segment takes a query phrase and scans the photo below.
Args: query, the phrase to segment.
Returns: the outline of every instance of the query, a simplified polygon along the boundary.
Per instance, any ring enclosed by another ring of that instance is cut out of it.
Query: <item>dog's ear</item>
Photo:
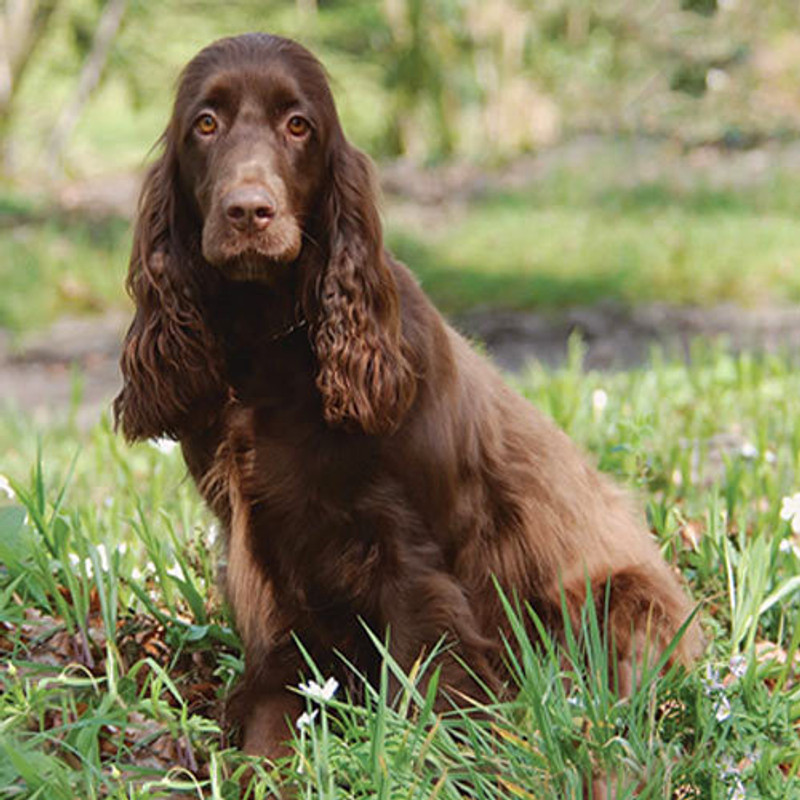
[[[135,316],[125,338],[120,365],[123,378],[123,386],[113,405],[116,426],[120,427],[128,440],[135,440],[166,435],[178,439],[187,426],[196,423],[190,416],[199,414],[205,405],[211,405],[221,392],[216,344],[203,316],[201,283],[205,265],[198,263],[191,244],[180,234],[179,193],[177,160],[168,129],[166,151],[150,170],[143,185],[127,280],[127,288],[135,303]]]
[[[317,385],[322,397],[325,420],[332,426],[353,426],[371,434],[393,432],[399,425],[416,394],[416,380],[407,355],[401,328],[400,307],[397,286],[383,250],[382,232],[371,165],[366,156],[347,143],[343,138],[331,151],[328,180],[329,192],[323,214],[328,237],[327,260],[318,279],[313,341],[318,363]]]

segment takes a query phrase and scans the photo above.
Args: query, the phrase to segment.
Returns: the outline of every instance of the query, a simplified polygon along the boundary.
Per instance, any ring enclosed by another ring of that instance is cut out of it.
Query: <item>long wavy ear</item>
[[[318,362],[317,385],[322,397],[325,420],[332,425],[355,425],[369,434],[393,432],[398,426],[416,394],[416,380],[407,356],[402,335],[397,284],[384,256],[381,227],[371,167],[367,158],[343,139],[332,151],[329,178],[330,192],[324,214],[329,237],[328,260],[318,280],[313,342]]]
[[[208,268],[193,251],[192,243],[180,234],[177,164],[168,130],[166,151],[148,173],[141,194],[126,287],[136,306],[135,316],[126,336],[120,363],[124,386],[113,404],[115,422],[129,441],[165,435],[178,439],[183,431],[199,422],[198,418],[220,394],[221,388],[214,338],[203,319],[201,281],[208,278]]]

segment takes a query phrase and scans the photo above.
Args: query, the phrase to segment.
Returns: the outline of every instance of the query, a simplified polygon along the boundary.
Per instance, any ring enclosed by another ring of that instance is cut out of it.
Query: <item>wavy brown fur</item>
[[[115,403],[116,418],[127,438],[167,435],[179,438],[190,472],[227,533],[226,587],[246,649],[246,674],[232,704],[244,726],[245,749],[276,756],[302,703],[286,687],[296,682],[303,663],[290,635],[297,634],[323,671],[345,677],[336,649],[368,677],[376,677],[380,663],[361,621],[380,634],[389,628],[391,653],[406,668],[444,635],[487,685],[500,688],[507,679],[499,646],[507,621],[493,583],[529,602],[557,635],[562,630],[561,589],[576,620],[589,583],[598,605],[610,585],[608,621],[626,691],[645,638],[661,652],[691,613],[688,598],[624,495],[592,467],[563,433],[504,383],[497,371],[444,322],[408,270],[384,251],[369,162],[343,136],[323,70],[307,50],[282,38],[254,34],[215,42],[187,66],[164,140],[165,151],[145,182],[128,281],[137,308],[122,357],[124,385]],[[457,694],[481,698],[482,690],[451,655],[442,656],[442,683]],[[673,657],[687,665],[701,646],[697,626],[690,625]]]

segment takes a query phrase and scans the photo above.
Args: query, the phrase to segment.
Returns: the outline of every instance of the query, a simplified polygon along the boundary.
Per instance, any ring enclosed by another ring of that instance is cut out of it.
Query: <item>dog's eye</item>
[[[310,131],[310,123],[304,118],[298,115],[294,115],[288,120],[287,127],[288,130],[291,135],[298,138],[305,136]]]
[[[208,136],[216,132],[218,127],[217,119],[211,113],[204,113],[198,117],[195,123],[195,128],[201,135]]]

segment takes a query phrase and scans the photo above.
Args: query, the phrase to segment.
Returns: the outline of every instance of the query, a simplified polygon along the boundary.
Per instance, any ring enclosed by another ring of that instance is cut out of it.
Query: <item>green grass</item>
[[[0,327],[17,332],[42,327],[64,314],[91,314],[122,306],[125,297],[123,288],[131,237],[131,226],[127,221],[119,219],[91,220],[60,215],[45,204],[36,204],[8,214],[12,221],[10,225],[0,225],[0,280],[5,285],[0,301]]]
[[[517,381],[522,390],[640,497],[665,556],[680,569],[697,601],[709,641],[707,655],[689,675],[646,676],[630,700],[620,701],[604,688],[605,653],[596,620],[588,615],[563,659],[546,642],[533,648],[520,632],[520,655],[513,665],[520,696],[477,715],[434,714],[431,702],[437,679],[424,682],[425,662],[410,677],[399,675],[400,697],[388,696],[388,677],[397,667],[387,658],[384,679],[361,706],[350,704],[342,689],[321,707],[313,725],[298,732],[295,755],[283,766],[256,765],[248,797],[266,797],[269,782],[291,776],[302,798],[577,798],[592,769],[620,776],[620,797],[685,798],[800,798],[800,540],[780,516],[782,498],[800,491],[800,375],[792,358],[739,356],[697,347],[690,367],[655,358],[653,368],[613,374],[585,373],[574,345],[570,364],[558,370],[534,368]],[[0,427],[1,463],[17,494],[0,507],[0,639],[5,667],[0,674],[0,781],[8,798],[45,798],[244,797],[248,760],[231,749],[220,730],[221,700],[243,667],[240,647],[217,589],[213,523],[188,480],[178,451],[163,453],[148,444],[128,449],[103,423],[84,433],[65,422],[39,431],[20,414],[8,414]],[[570,693],[559,677],[572,676]]]
[[[436,303],[447,313],[461,312],[474,307],[550,310],[608,299],[630,306],[643,302],[708,305],[729,302],[748,306],[800,302],[800,219],[800,181],[774,168],[755,181],[718,185],[688,171],[687,163],[663,155],[658,177],[647,179],[626,174],[622,166],[632,153],[628,145],[608,143],[577,163],[565,162],[515,192],[489,192],[466,203],[462,212],[444,222],[429,221],[424,209],[414,214],[421,221],[413,223],[392,200],[386,206],[387,241],[396,254],[410,265]],[[122,306],[125,302],[122,287],[130,243],[130,224],[122,220],[88,220],[52,212],[44,201],[33,201],[17,193],[0,197],[0,212],[15,224],[0,225],[0,326],[19,331],[41,326],[65,312],[87,312]]]
[[[390,223],[389,242],[398,255],[412,265],[429,293],[448,311],[463,311],[476,306],[518,309],[548,309],[593,303],[604,297],[627,306],[649,301],[704,305],[731,302],[749,306],[800,301],[800,272],[794,267],[800,259],[800,182],[769,173],[753,185],[713,188],[690,173],[688,165],[677,163],[678,176],[663,174],[654,179],[632,179],[622,168],[626,147],[607,147],[586,163],[564,167],[518,191],[489,195],[469,204],[462,215],[444,225]]]

